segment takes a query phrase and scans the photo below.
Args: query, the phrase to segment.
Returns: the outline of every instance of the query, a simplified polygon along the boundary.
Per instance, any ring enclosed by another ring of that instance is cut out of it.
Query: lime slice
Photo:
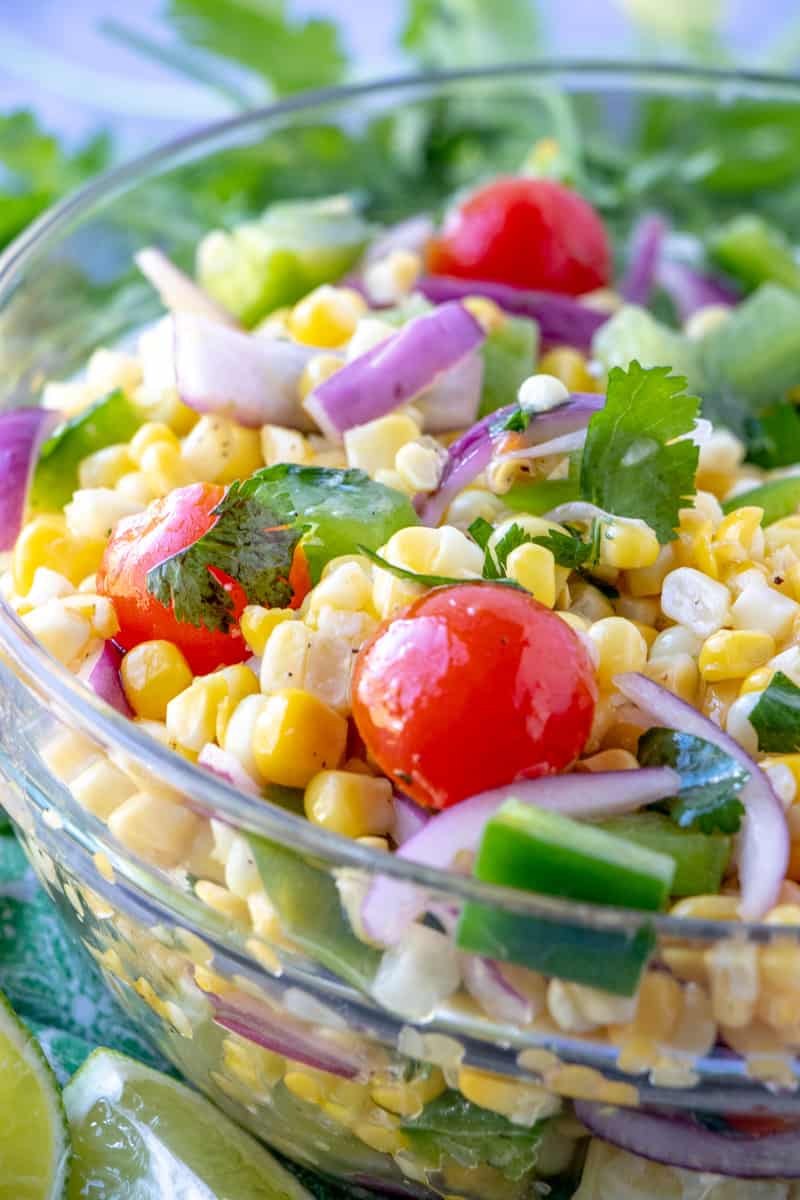
[[[69,1189],[70,1200],[163,1200],[167,1197],[189,1197],[193,1200],[313,1200],[308,1193],[264,1148],[197,1093],[162,1074],[117,1053],[100,1048],[89,1057],[64,1090],[64,1101],[72,1132],[74,1156]]]
[[[39,1045],[0,993],[0,1200],[57,1200],[64,1195],[70,1155],[68,1131],[58,1083]]]

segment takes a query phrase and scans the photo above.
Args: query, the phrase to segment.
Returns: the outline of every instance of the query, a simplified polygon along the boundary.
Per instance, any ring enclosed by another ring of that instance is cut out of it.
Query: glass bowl
[[[568,1172],[580,1159],[581,1129],[568,1115],[570,1099],[714,1111],[799,1113],[800,909],[785,906],[761,926],[729,920],[731,905],[687,905],[687,917],[659,916],[550,900],[416,865],[320,829],[290,811],[246,797],[174,753],[108,708],[40,646],[5,603],[0,610],[0,759],[6,807],[40,879],[123,1007],[185,1076],[245,1126],[290,1157],[342,1181],[404,1195],[521,1196],[532,1194],[532,1174],[517,1176],[480,1138],[457,1128],[459,1094],[520,1128],[559,1110],[535,1168],[544,1179]],[[389,221],[439,203],[486,165],[510,169],[538,137],[573,138],[576,129],[616,148],[657,104],[674,119],[693,120],[698,99],[723,115],[746,105],[751,136],[778,109],[800,104],[800,84],[790,80],[653,66],[531,64],[427,78],[404,78],[304,96],[200,130],[101,178],[41,218],[0,258],[0,368],[5,404],[34,403],[46,377],[70,377],[96,346],[119,343],[159,313],[158,302],[131,267],[135,250],[154,241],[184,264],[202,231],[242,216],[242,172],[261,172],[264,200],[358,188],[375,217]],[[463,989],[439,1001],[441,963],[431,954],[412,987],[389,984],[380,951],[358,937],[358,900],[379,876],[392,878],[426,921],[432,946],[466,903],[478,906],[499,932],[497,954],[543,930],[556,949],[577,945],[585,966],[582,984],[530,974],[522,978],[525,1014],[488,1012]],[[653,950],[638,1001],[607,992],[610,961],[621,962],[644,943]],[[150,828],[115,838],[107,820],[134,793],[158,797],[160,820]],[[449,1141],[413,1126],[420,1108],[441,1095],[453,1100]],[[715,198],[721,212],[737,203],[724,181]],[[698,155],[718,152],[698,126]],[[255,876],[246,838],[259,849]]]

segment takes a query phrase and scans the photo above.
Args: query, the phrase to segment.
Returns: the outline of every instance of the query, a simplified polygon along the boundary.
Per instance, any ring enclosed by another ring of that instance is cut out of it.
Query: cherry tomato
[[[385,773],[418,802],[436,809],[446,808],[474,794],[520,779],[550,774],[566,767],[578,756],[590,733],[597,694],[592,661],[573,629],[526,593],[504,585],[479,583],[438,588],[421,597],[381,627],[358,654],[353,679],[353,716],[364,742]]]
[[[177,620],[173,611],[147,592],[146,577],[148,570],[201,537],[214,523],[213,510],[223,497],[225,489],[217,485],[197,483],[173,491],[150,505],[147,511],[119,521],[108,543],[98,575],[98,590],[113,599],[120,627],[115,639],[126,651],[142,641],[157,639],[171,640],[182,650],[194,672],[201,674],[214,670],[218,666],[242,661],[251,653],[237,627],[225,633]],[[244,590],[236,581],[218,571],[217,580],[229,591],[234,605],[234,615],[237,619],[248,602]]]
[[[798,1124],[797,1120],[769,1114],[737,1114],[725,1114],[724,1118],[727,1124],[737,1131],[753,1137],[769,1136],[773,1134],[784,1132],[791,1128],[797,1128]]]
[[[521,177],[502,177],[474,192],[447,215],[441,235],[431,243],[428,252],[428,268],[432,273],[508,284],[522,288],[547,290],[577,296],[610,283],[612,265],[610,244],[603,222],[591,205],[581,196],[556,181]]]

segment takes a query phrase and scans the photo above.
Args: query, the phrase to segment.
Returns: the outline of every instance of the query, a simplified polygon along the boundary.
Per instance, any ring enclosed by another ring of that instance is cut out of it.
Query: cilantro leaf
[[[531,419],[532,412],[519,405],[500,426],[500,430],[512,432],[526,432]]]
[[[272,607],[286,607],[293,593],[288,579],[293,552],[303,533],[303,528],[285,522],[284,515],[264,504],[259,494],[259,484],[255,476],[243,483],[233,483],[214,511],[216,523],[196,541],[149,570],[146,579],[147,590],[166,606],[173,605],[176,619],[214,631],[228,632],[234,623],[234,605],[224,575],[244,587],[249,602]]]
[[[494,548],[494,555],[487,546],[484,574],[488,578],[497,578],[505,575],[507,567],[507,560],[512,551],[523,545],[533,543],[533,537],[515,522],[498,541]],[[487,565],[493,574],[487,574]]]
[[[584,498],[615,515],[640,518],[652,527],[662,544],[675,538],[679,510],[694,493],[698,450],[691,440],[674,441],[692,430],[700,401],[684,394],[686,380],[670,375],[668,366],[645,369],[634,359],[626,371],[616,366],[609,375],[606,405],[590,419],[581,467],[581,488]]]
[[[422,584],[428,587],[449,586],[455,584],[461,584],[469,581],[462,578],[450,577],[419,573],[397,566],[382,557],[377,553],[364,546],[359,546],[358,551],[378,566],[398,577]]]
[[[750,714],[750,721],[757,733],[759,750],[768,753],[793,753],[800,750],[800,689],[783,672],[777,671]]]
[[[744,810],[738,796],[750,774],[727,753],[712,743],[691,735],[657,727],[649,730],[640,738],[638,749],[639,762],[643,766],[670,766],[681,776],[681,785],[678,796],[663,805],[678,826],[710,834],[715,832],[734,833],[738,831]]]
[[[482,550],[486,550],[490,538],[494,530],[492,524],[484,518],[478,516],[471,524],[468,529],[469,534]]]
[[[598,550],[594,534],[591,542],[584,541],[579,531],[570,526],[566,526],[567,533],[554,529],[543,535],[536,536],[531,539],[533,543],[544,547],[552,553],[557,564],[561,566],[576,570],[588,565],[594,565],[598,559]],[[601,523],[595,522],[595,529]]]

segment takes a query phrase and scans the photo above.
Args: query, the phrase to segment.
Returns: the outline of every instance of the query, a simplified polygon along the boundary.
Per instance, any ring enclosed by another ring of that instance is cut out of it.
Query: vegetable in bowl
[[[281,211],[265,218],[269,253],[241,236],[229,278],[204,245],[199,283],[153,253],[142,264],[171,311],[141,335],[136,353],[105,350],[104,369],[46,390],[60,416],[2,418],[16,466],[3,526],[11,551],[4,596],[46,648],[144,731],[233,787],[246,805],[278,804],[376,853],[375,875],[325,871],[292,847],[241,834],[169,794],[123,787],[101,801],[85,779],[75,791],[118,846],[180,879],[195,901],[253,934],[268,929],[283,949],[412,1026],[464,1009],[510,1034],[533,1027],[598,1045],[618,1073],[577,1075],[551,1054],[520,1080],[424,1053],[402,1081],[333,1019],[291,1019],[242,986],[223,989],[206,962],[197,963],[213,1032],[225,1031],[228,1058],[286,1102],[315,1106],[370,1151],[391,1157],[404,1179],[452,1196],[578,1185],[585,1128],[633,1153],[624,1119],[608,1124],[595,1111],[634,1104],[643,1071],[689,1089],[699,1060],[763,1037],[790,1053],[794,1035],[785,1007],[752,997],[756,951],[735,958],[737,921],[781,922],[796,903],[794,829],[797,663],[796,494],[782,469],[797,377],[793,296],[782,281],[754,279],[730,251],[691,266],[679,258],[665,220],[648,214],[617,253],[628,260],[614,278],[604,220],[576,187],[505,175],[455,199],[445,219],[395,230],[389,243],[339,200],[324,206],[304,245]],[[513,893],[518,911],[470,897],[447,904],[381,869],[378,853]],[[735,927],[730,946],[687,959],[680,920],[714,913]],[[659,1161],[676,1170],[717,1170],[719,1146],[694,1118],[685,1160],[666,1137]],[[790,1179],[800,1168],[785,1137],[773,1173]],[[676,944],[658,945],[653,928],[668,913]]]

